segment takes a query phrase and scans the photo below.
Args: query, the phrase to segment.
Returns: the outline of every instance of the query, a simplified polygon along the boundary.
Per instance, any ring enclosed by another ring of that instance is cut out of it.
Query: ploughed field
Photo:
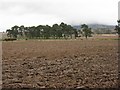
[[[3,88],[103,88],[105,87],[110,88],[108,87],[113,88],[117,87],[118,73],[118,42],[117,40],[108,39],[98,40],[91,39],[89,40],[53,40],[39,41],[35,40],[19,41],[13,41],[3,42],[3,59],[2,64],[3,62],[2,72]]]

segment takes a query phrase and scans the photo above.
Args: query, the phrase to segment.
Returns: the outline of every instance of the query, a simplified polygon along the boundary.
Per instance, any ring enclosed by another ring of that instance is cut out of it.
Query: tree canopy
[[[53,24],[52,26],[46,25],[42,25],[34,26],[26,27],[23,25],[19,26],[15,25],[16,26],[11,27],[11,29],[6,30],[8,37],[17,38],[32,39],[62,39],[60,38],[68,39],[68,38],[72,39],[74,37],[75,40],[77,36],[78,37],[81,36],[81,35],[86,37],[87,40],[87,37],[90,37],[92,33],[91,28],[88,27],[88,25],[84,24],[81,25],[81,29],[79,30],[76,29],[70,25],[66,24],[62,22],[63,23],[57,24]]]
[[[16,26],[11,27],[11,29],[6,30],[8,37],[19,38],[19,37],[24,38],[31,38],[29,39],[36,38],[48,39],[52,38],[55,39],[60,38],[58,39],[63,38],[65,38],[66,39],[70,37],[72,38],[73,33],[76,37],[77,35],[77,30],[70,25],[68,25],[62,22],[60,25],[56,24],[52,25],[53,26],[45,25],[40,25],[36,26],[26,27],[24,25],[20,26],[14,25]]]
[[[87,40],[87,37],[91,37],[91,34],[94,33],[90,30],[92,29],[87,26],[89,25],[83,24],[81,26],[81,32],[86,38]]]

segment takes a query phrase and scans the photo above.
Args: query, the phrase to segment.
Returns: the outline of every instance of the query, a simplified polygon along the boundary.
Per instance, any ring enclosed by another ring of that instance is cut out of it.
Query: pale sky
[[[79,25],[84,23],[89,24],[93,23],[102,24],[115,25],[118,23],[116,22],[118,19],[118,1],[120,0],[0,0],[0,31],[5,31],[5,30],[10,28],[15,25],[21,26],[19,25],[31,26],[36,25],[34,26],[41,25],[47,25],[45,24],[51,25],[55,23],[59,23],[64,22],[68,24],[75,25]]]

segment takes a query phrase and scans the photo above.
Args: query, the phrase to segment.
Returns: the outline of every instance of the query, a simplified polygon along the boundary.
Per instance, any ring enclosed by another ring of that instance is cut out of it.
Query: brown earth
[[[3,42],[3,62],[2,60],[3,66],[3,72],[2,70],[3,76],[2,78],[3,82],[3,88],[102,88],[106,87],[109,88],[113,88],[117,87],[118,73],[118,42],[117,40],[109,39],[110,40],[105,39],[101,40],[90,39],[90,40],[56,40],[37,41],[33,40],[23,41],[15,41]]]

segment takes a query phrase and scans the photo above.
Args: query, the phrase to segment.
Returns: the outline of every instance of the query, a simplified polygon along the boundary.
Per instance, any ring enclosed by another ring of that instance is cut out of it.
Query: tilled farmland
[[[118,41],[116,40],[106,40],[108,39],[102,40],[97,40],[91,39],[89,40],[48,40],[44,41],[38,40],[31,40],[23,41],[25,40],[17,41],[4,41],[2,47],[3,45],[3,58],[2,62],[3,64],[2,68],[3,68],[2,72],[3,88],[113,88],[117,87],[118,83],[117,84],[118,76]]]

